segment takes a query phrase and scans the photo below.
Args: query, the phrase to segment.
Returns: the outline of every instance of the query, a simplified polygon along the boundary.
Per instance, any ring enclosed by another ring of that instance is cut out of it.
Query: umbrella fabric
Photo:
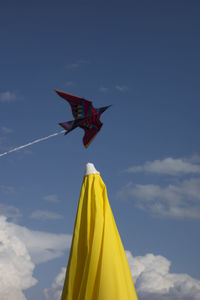
[[[85,176],[83,181],[77,213],[71,249],[63,290],[61,300],[137,300],[137,298],[126,256],[107,197],[106,187],[98,173],[90,174]]]

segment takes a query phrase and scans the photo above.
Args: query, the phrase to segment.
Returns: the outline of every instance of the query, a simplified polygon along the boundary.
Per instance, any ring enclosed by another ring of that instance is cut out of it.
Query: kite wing
[[[78,126],[85,130],[85,134],[83,138],[83,143],[86,148],[87,148],[97,134],[100,130],[103,124],[98,120],[94,122],[90,122],[90,120],[89,120],[84,123]]]
[[[82,98],[77,97],[57,90],[55,90],[58,95],[66,100],[70,104],[72,111],[72,113],[75,119],[87,117],[91,112],[92,115],[92,108],[93,110],[92,102],[89,101]]]
[[[70,131],[69,130],[71,127],[73,123],[73,121],[70,121],[66,122],[59,123],[60,127],[61,125],[66,131]]]

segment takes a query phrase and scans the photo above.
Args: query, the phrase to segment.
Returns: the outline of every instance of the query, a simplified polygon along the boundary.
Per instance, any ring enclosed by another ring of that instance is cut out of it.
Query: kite
[[[55,91],[58,95],[66,100],[70,104],[74,118],[74,120],[60,123],[58,124],[61,126],[66,130],[65,135],[69,133],[71,131],[78,127],[82,128],[85,132],[83,139],[83,143],[86,149],[100,130],[103,124],[100,120],[101,115],[106,109],[110,107],[110,105],[108,106],[103,107],[99,108],[98,109],[93,107],[92,102],[88,101],[88,100],[71,95],[57,90],[55,90]]]

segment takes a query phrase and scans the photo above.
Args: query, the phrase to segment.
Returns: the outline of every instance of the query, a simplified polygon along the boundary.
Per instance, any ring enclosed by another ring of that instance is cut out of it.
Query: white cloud
[[[23,241],[27,248],[29,252],[34,263],[38,264],[39,263],[45,262],[61,256],[63,255],[64,251],[66,251],[66,249],[70,247],[71,243],[71,235],[61,234],[54,234],[45,232],[37,231],[33,231],[21,226],[17,225],[13,226],[14,225],[10,225],[12,228],[13,234],[14,234],[19,237]]]
[[[133,184],[131,183],[124,187],[118,194],[122,198],[129,197],[133,198],[138,208],[149,211],[155,215],[168,217],[181,218],[200,219],[200,178],[195,177],[177,183],[173,183],[166,186],[162,186],[153,184]],[[177,176],[182,175],[188,175],[192,174],[196,175],[200,173],[200,155],[194,155],[193,157],[187,158],[174,159],[169,157],[162,160],[148,161],[142,165],[130,167],[126,171],[131,173],[144,172]]]
[[[120,85],[116,85],[115,88],[116,89],[121,92],[125,92],[128,91],[128,87],[126,86],[121,85],[123,86]]]
[[[164,257],[160,255],[156,256],[152,254],[148,254],[144,256],[133,257],[131,253],[128,251],[126,252],[131,272],[138,296],[144,300],[156,300],[160,299],[169,300],[196,300],[200,299],[200,281],[197,280],[186,274],[178,274],[170,273],[170,261]]]
[[[70,247],[71,243],[71,235],[61,234],[56,234],[39,231],[34,231],[22,226],[9,222],[7,222],[3,216],[0,216],[1,219],[4,218],[4,228],[9,231],[10,234],[19,238],[21,242],[23,242],[31,256],[33,262],[37,264],[51,260],[62,255],[66,249]],[[2,226],[1,222],[0,223]]]
[[[110,88],[106,87],[103,86],[99,88],[99,91],[104,93],[107,92],[112,89],[113,90],[117,90],[121,92],[126,92],[128,91],[128,87],[127,86],[115,85],[117,86],[109,87]]]
[[[181,158],[179,159],[174,159],[170,157],[169,157],[162,160],[156,160],[151,162],[147,162],[146,161],[144,165],[137,166],[133,166],[127,169],[126,171],[132,173],[140,172],[144,172],[162,174],[172,175],[191,174],[199,174],[200,172],[200,164],[192,162],[195,160],[192,161]]]
[[[28,228],[14,224],[15,223],[8,222],[4,216],[0,216],[0,300],[27,300],[23,292],[25,290],[36,284],[37,280],[33,276],[33,271],[36,264],[42,263],[60,256],[70,247],[71,241],[71,236],[63,234],[53,234],[44,232],[28,230]]]
[[[56,203],[60,202],[58,196],[55,194],[49,194],[51,195],[47,195],[43,197],[44,200],[52,203]]]
[[[16,192],[16,191],[15,187],[11,186],[4,185],[0,185],[0,192],[4,193],[5,194],[12,194]]]
[[[159,299],[168,300],[200,300],[200,281],[194,279],[190,276],[186,274],[178,274],[170,273],[170,261],[164,257],[159,255],[148,254],[144,256],[133,257],[130,251],[126,251],[126,253],[137,294],[139,297],[139,299],[148,300],[161,300]],[[62,290],[65,276],[65,268],[62,268],[60,272],[49,289],[44,289],[45,299],[48,300],[60,300]]]
[[[12,230],[7,223],[6,218],[1,216],[0,219],[0,300],[24,300],[26,299],[22,291],[36,284],[36,279],[32,277],[34,267],[27,249],[25,245],[18,236],[14,235]]]
[[[16,94],[13,92],[8,91],[0,93],[0,103],[8,103],[12,102],[16,100]]]
[[[196,163],[200,163],[200,155],[199,154],[195,154],[193,155],[187,159],[189,162]]]
[[[150,184],[143,185],[139,184],[133,184],[131,183],[126,186],[122,188],[118,195],[122,200],[127,197],[131,197],[135,201],[138,208],[149,211],[155,215],[168,217],[179,218],[200,219],[200,178],[193,178],[176,184],[171,184],[165,187],[162,187],[158,185]]]
[[[80,67],[85,64],[88,64],[88,61],[84,60],[79,60],[76,62],[67,64],[66,67],[68,69],[76,69]]]
[[[100,87],[99,90],[101,92],[107,92],[109,89],[105,87]]]
[[[49,289],[45,289],[44,291],[45,299],[48,300],[59,300],[61,299],[61,295],[64,282],[65,275],[66,269],[64,268],[62,268],[60,272],[56,277],[53,282],[51,287]]]
[[[7,134],[9,134],[13,132],[13,130],[12,129],[5,126],[2,126],[1,129],[2,133]]]
[[[20,216],[21,218],[21,214],[19,209],[11,205],[7,205],[2,203],[0,203],[0,216],[3,215],[5,216],[10,220],[14,222],[16,222],[17,221]]]
[[[57,213],[49,211],[43,210],[37,210],[33,212],[30,217],[34,219],[47,220],[55,220],[62,219],[63,217],[63,216]]]
[[[74,69],[79,67],[81,65],[78,63],[70,63],[72,64],[67,64],[66,68],[67,67],[69,69]]]

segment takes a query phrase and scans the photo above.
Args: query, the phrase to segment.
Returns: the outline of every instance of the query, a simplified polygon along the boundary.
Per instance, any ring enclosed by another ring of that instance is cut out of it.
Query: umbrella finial
[[[86,164],[85,173],[85,177],[87,175],[96,174],[100,174],[95,168],[93,163],[88,163]]]

